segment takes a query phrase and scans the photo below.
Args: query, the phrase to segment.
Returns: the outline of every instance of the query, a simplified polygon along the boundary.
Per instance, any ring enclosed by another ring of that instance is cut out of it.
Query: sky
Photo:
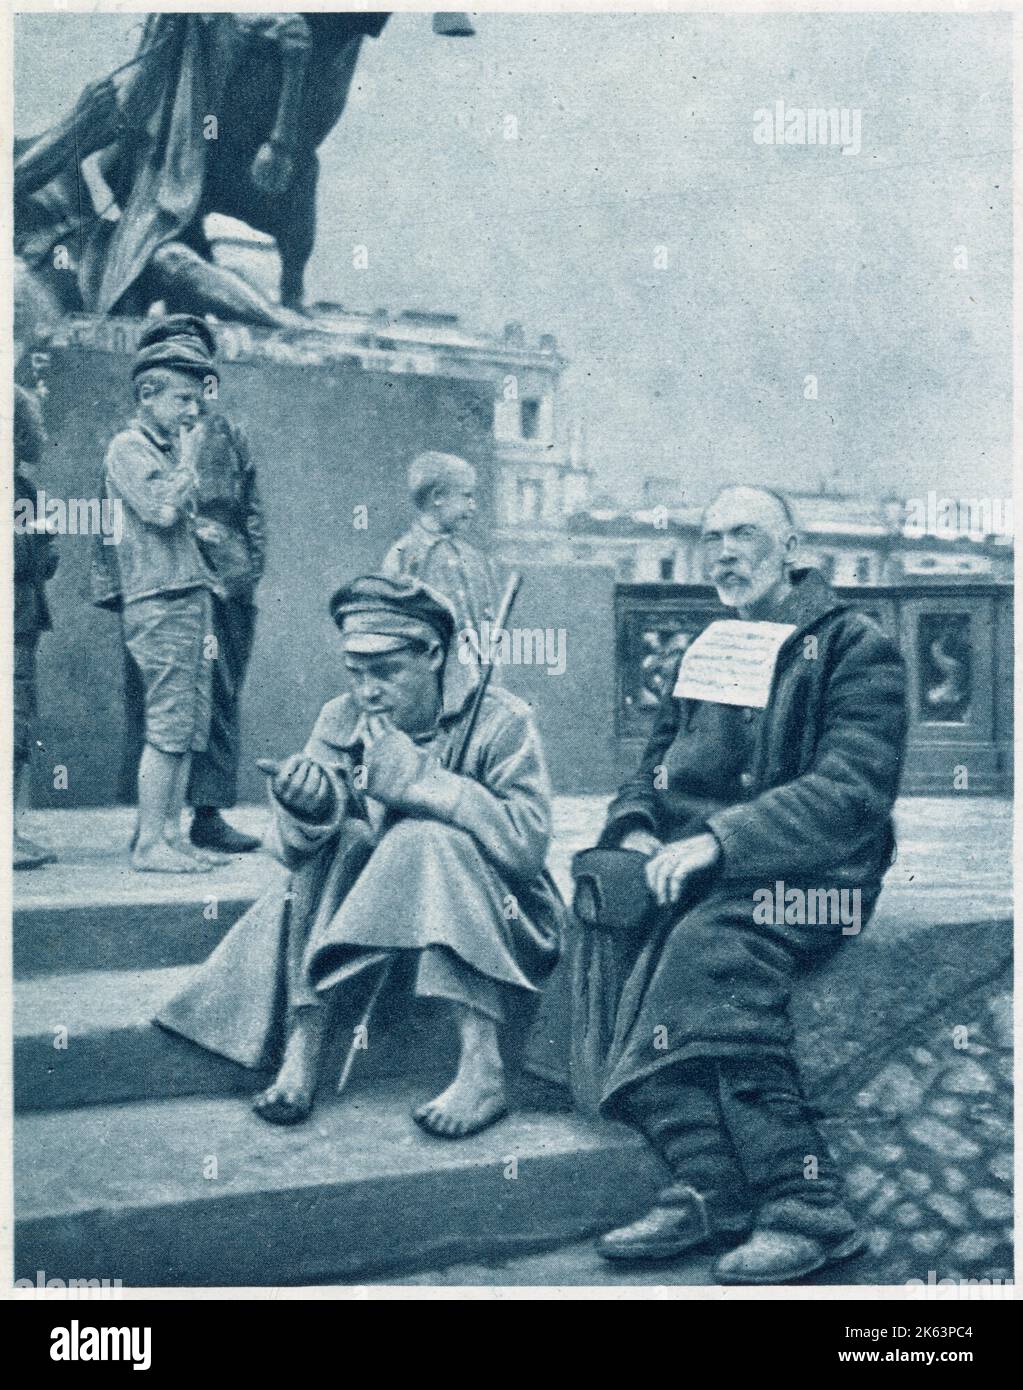
[[[363,50],[349,108],[322,148],[318,239],[307,274],[307,296],[357,308],[428,309],[458,313],[467,326],[491,333],[518,319],[532,340],[551,331],[567,359],[560,418],[580,420],[599,483],[624,498],[638,498],[644,476],[679,478],[689,501],[700,502],[722,483],[753,480],[799,492],[826,483],[852,492],[1006,497],[1011,486],[1011,17],[1007,15],[479,15],[475,39],[440,39],[425,15],[400,14]],[[16,18],[15,132],[40,131],[69,110],[83,85],[132,55],[141,16],[62,13]],[[780,101],[787,110],[838,106],[861,126],[858,153],[832,145],[762,144],[753,134]],[[352,269],[354,244],[369,247],[368,268]]]

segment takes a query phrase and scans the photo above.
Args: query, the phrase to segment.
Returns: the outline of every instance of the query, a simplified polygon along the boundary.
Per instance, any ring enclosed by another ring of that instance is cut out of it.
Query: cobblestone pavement
[[[849,1199],[863,1221],[874,1265],[890,1284],[927,1276],[933,1269],[939,1278],[1013,1278],[1012,1001],[1007,977],[999,994],[963,1007],[961,1020],[946,1019],[929,1031],[922,1045],[910,1044],[894,1054],[856,1096],[851,1116],[825,1125],[828,1137],[845,1170]]]
[[[857,1093],[843,1115],[821,1125],[846,1176],[848,1198],[869,1241],[869,1251],[860,1258],[812,1277],[806,1284],[900,1285],[911,1279],[982,1279],[1008,1281],[1013,1279],[1012,1002],[1008,975],[993,998],[964,1004],[962,1021],[945,1018],[926,1031],[926,1037],[895,1051]],[[587,1242],[489,1264],[465,1264],[414,1274],[393,1282],[408,1285],[485,1286],[699,1286],[711,1283],[713,1261],[706,1256],[631,1266],[608,1266]]]

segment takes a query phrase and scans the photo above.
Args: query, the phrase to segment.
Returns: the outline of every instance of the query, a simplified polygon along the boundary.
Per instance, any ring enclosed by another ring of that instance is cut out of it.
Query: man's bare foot
[[[297,1010],[287,1041],[283,1062],[273,1083],[256,1097],[253,1103],[254,1112],[269,1123],[284,1125],[299,1123],[307,1118],[312,1110],[325,1023],[323,1007]]]
[[[413,1112],[413,1118],[423,1129],[439,1137],[458,1139],[478,1132],[504,1117],[508,1109],[502,1069],[490,1063],[480,1064],[478,1059],[464,1059],[454,1080],[442,1093]]]
[[[209,872],[212,866],[188,855],[183,854],[165,841],[159,841],[151,845],[143,846],[137,844],[130,857],[132,869],[142,872],[184,873]]]

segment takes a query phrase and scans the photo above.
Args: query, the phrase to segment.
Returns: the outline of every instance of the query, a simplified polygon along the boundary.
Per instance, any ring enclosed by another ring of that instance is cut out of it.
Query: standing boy
[[[203,400],[198,422],[187,438],[196,474],[196,530],[204,561],[218,584],[211,600],[218,658],[213,668],[210,734],[206,749],[192,760],[186,800],[194,810],[190,831],[191,843],[199,848],[228,854],[254,851],[261,841],[234,828],[221,813],[236,805],[240,746],[240,699],[253,643],[256,618],[255,591],[263,571],[266,545],[261,499],[246,435],[237,422]],[[125,664],[125,705],[126,723],[122,778],[124,799],[135,800],[139,761],[144,741],[142,680],[130,655]],[[161,343],[198,338],[212,359],[217,346],[211,327],[200,317],[177,313],[155,321],[144,330],[139,340],[139,350]]]
[[[461,534],[476,513],[476,471],[465,459],[445,453],[428,451],[415,457],[408,471],[408,489],[418,514],[410,530],[388,551],[380,571],[389,578],[414,577],[448,599],[455,611],[458,640],[467,632],[473,634],[472,648],[478,652],[483,644],[482,623],[492,624],[495,617],[496,576],[491,561]]]
[[[139,768],[137,835],[131,855],[135,870],[184,873],[206,871],[220,859],[189,844],[180,824],[192,755],[205,749],[209,735],[212,675],[210,658],[215,655],[211,602],[213,579],[200,554],[194,528],[196,480],[192,467],[182,460],[180,439],[197,421],[205,382],[218,379],[213,361],[199,337],[185,335],[141,349],[132,368],[137,416],[110,444],[104,466],[106,495],[123,506],[124,532],[116,556],[125,645],[143,677],[146,737]]]

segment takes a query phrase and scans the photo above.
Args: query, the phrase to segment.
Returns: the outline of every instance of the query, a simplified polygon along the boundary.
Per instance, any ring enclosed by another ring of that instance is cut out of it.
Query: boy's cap
[[[341,631],[345,651],[361,654],[372,655],[398,650],[416,641],[431,646],[438,642],[446,651],[455,633],[456,617],[447,599],[418,580],[406,577],[393,579],[378,575],[360,577],[339,588],[330,600],[330,614]]]
[[[217,344],[214,332],[210,324],[200,316],[186,313],[176,313],[154,319],[144,328],[138,340],[137,347],[139,351],[156,343],[179,337],[198,338],[207,353],[215,357]]]
[[[142,372],[155,368],[163,368],[187,373],[201,378],[212,377],[219,381],[219,374],[212,358],[198,336],[180,335],[151,343],[137,351],[131,374],[133,379]]]

